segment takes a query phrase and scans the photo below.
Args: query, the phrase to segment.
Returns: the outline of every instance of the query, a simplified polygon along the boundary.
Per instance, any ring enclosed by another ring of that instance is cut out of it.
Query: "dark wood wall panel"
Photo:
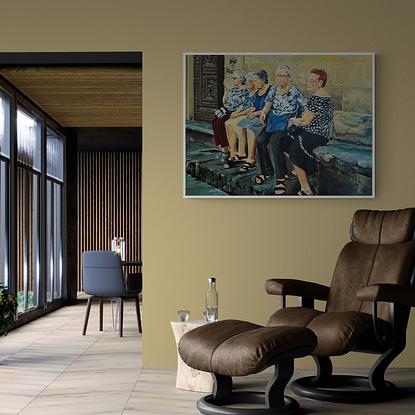
[[[82,252],[88,250],[111,250],[111,241],[114,236],[123,237],[126,241],[126,261],[140,261],[140,255],[140,158],[140,153],[136,152],[78,152],[78,227],[77,231],[78,235],[78,291],[82,291]],[[126,272],[138,272],[138,268],[131,267]]]

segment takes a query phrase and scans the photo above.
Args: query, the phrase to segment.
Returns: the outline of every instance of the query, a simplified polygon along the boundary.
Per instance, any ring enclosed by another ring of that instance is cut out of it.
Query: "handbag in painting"
[[[283,114],[281,115],[275,114],[271,112],[268,116],[267,121],[266,127],[266,131],[267,133],[271,133],[277,131],[282,131],[286,129],[288,124],[289,119],[291,118],[291,114]]]
[[[215,112],[215,116],[220,119],[221,118],[228,114],[229,111],[224,107],[222,107],[218,108]]]

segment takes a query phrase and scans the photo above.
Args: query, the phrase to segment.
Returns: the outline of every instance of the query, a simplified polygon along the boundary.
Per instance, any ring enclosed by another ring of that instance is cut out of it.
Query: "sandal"
[[[267,175],[262,174],[255,176],[255,183],[259,185],[263,184],[269,180],[270,180],[272,176],[271,175]]]
[[[305,192],[301,189],[297,194],[297,195],[302,196],[314,196],[315,194],[313,192],[309,194]]]
[[[243,173],[248,172],[257,166],[257,163],[254,161],[253,163],[247,162],[245,161],[242,166],[239,170],[240,173]]]
[[[228,157],[225,161],[223,165],[224,168],[227,169],[237,166],[236,165],[243,162],[242,161],[239,157],[240,156],[235,156],[237,157]]]
[[[285,179],[277,179],[277,181],[274,192],[275,195],[282,195],[286,194],[286,190]]]

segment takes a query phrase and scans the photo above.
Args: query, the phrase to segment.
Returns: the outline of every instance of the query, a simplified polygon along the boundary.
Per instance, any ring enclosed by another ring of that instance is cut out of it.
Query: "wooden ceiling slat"
[[[142,71],[136,67],[113,67],[98,66],[100,67],[11,67],[1,68],[0,73],[64,127],[142,127]]]

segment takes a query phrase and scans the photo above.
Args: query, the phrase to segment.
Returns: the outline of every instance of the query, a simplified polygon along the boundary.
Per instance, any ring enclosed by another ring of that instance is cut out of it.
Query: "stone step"
[[[310,179],[319,195],[362,196],[371,196],[373,181],[372,175],[373,169],[372,148],[369,144],[369,130],[371,132],[371,117],[366,115],[337,112],[339,139],[331,140],[329,144],[315,149],[314,152],[321,168],[319,174]],[[196,121],[186,122],[186,172],[191,176],[229,195],[243,196],[256,195],[264,196],[269,195],[274,195],[275,179],[258,186],[254,181],[255,175],[260,174],[259,166],[246,173],[239,173],[240,166],[229,169],[223,168],[223,153],[214,146],[210,123]],[[295,195],[299,189],[298,180],[294,177],[287,182],[287,193]],[[203,196],[203,190],[199,189],[196,181],[188,190]],[[213,189],[205,189],[208,193],[213,195]],[[360,124],[355,120],[360,120]]]
[[[274,195],[275,184],[275,177],[262,185],[257,185],[254,180],[256,175],[260,174],[259,166],[257,166],[250,171],[245,173],[239,171],[243,163],[241,163],[234,167],[225,170],[224,166],[223,153],[219,150],[205,143],[196,140],[188,139],[186,142],[186,153],[187,157],[186,166],[186,173],[192,177],[208,184],[230,196],[250,196],[254,195],[261,196]],[[298,192],[299,188],[297,178],[287,181],[287,189],[290,194]],[[197,184],[193,183],[190,187],[191,194],[187,193],[187,195],[196,195],[201,193],[197,188]]]

